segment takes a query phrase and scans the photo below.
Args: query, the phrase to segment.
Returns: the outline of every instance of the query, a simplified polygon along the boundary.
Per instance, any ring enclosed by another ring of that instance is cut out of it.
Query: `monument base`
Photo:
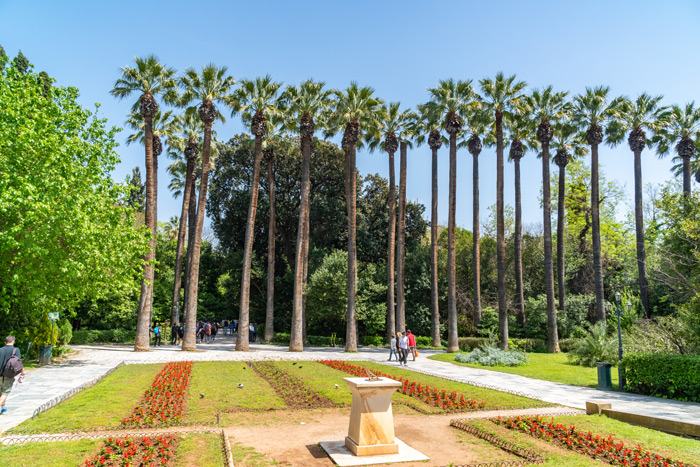
[[[369,456],[393,454],[399,454],[399,445],[396,443],[358,446],[351,438],[347,437],[345,439],[345,445],[355,456]]]
[[[365,465],[384,464],[404,462],[416,462],[429,460],[430,458],[413,448],[407,445],[399,439],[395,437],[395,441],[399,446],[399,452],[396,454],[390,454],[371,456],[356,456],[346,447],[345,442],[341,440],[335,441],[323,441],[319,443],[329,456],[334,463],[339,467],[345,467]]]

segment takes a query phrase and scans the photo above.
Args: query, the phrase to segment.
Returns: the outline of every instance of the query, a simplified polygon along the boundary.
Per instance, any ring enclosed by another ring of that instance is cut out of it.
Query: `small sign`
[[[54,321],[58,321],[59,319],[59,312],[49,312],[48,315],[49,320]]]

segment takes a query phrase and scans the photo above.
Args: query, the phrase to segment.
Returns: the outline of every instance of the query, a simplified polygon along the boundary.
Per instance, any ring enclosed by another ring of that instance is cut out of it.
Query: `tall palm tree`
[[[348,217],[348,259],[346,333],[345,351],[352,352],[357,351],[356,300],[357,266],[356,243],[356,184],[357,180],[356,167],[356,154],[357,146],[362,144],[367,139],[362,134],[362,128],[375,128],[383,101],[373,96],[374,90],[369,87],[361,87],[355,82],[351,82],[350,86],[343,91],[339,90],[334,91],[333,111],[329,127],[329,134],[333,134],[343,129],[343,134],[341,146],[345,154],[345,169],[346,197]]]
[[[629,132],[628,144],[634,155],[636,248],[637,252],[638,278],[640,290],[640,297],[644,310],[645,319],[650,317],[650,310],[648,294],[648,284],[646,270],[646,255],[644,233],[641,154],[645,146],[652,146],[654,140],[646,138],[646,130],[654,135],[658,134],[668,122],[669,113],[667,108],[659,105],[663,95],[651,96],[642,92],[634,102],[624,99],[620,101],[620,106],[615,116],[614,125],[610,125],[611,131],[611,142],[615,144],[623,139],[625,133]]]
[[[605,322],[606,316],[602,264],[602,257],[600,235],[599,206],[600,202],[599,191],[599,171],[598,148],[604,137],[604,131],[603,127],[613,115],[617,104],[616,100],[610,101],[609,87],[603,86],[592,88],[587,87],[585,92],[574,97],[572,112],[573,119],[579,128],[586,132],[586,141],[590,145],[591,159],[591,210],[594,277],[596,301],[595,305],[597,321]]]
[[[234,114],[240,112],[244,121],[250,125],[251,132],[255,137],[255,155],[251,185],[251,194],[246,227],[241,285],[240,310],[239,314],[236,350],[245,351],[249,350],[249,313],[250,279],[252,261],[255,219],[256,215],[259,189],[260,164],[262,157],[262,148],[263,138],[267,130],[268,117],[277,113],[277,94],[281,84],[272,80],[271,76],[267,75],[250,80],[242,80],[239,87],[230,100]]]
[[[435,103],[431,101],[417,106],[419,115],[415,120],[414,132],[416,136],[416,141],[419,145],[426,141],[432,152],[432,187],[431,210],[431,298],[430,302],[431,316],[431,344],[437,347],[441,346],[439,315],[438,272],[438,237],[437,233],[438,227],[438,152],[445,139],[441,132],[442,124],[442,112],[440,107]]]
[[[505,77],[501,71],[492,79],[488,78],[480,80],[482,95],[481,100],[484,106],[493,113],[496,133],[497,173],[497,263],[498,279],[497,283],[499,310],[499,322],[500,348],[508,350],[508,318],[505,284],[505,247],[504,224],[504,205],[503,192],[504,188],[503,161],[504,156],[503,127],[503,117],[518,107],[524,97],[522,93],[527,84],[523,81],[516,81],[516,75]]]
[[[456,81],[452,79],[440,80],[436,88],[428,88],[433,102],[439,107],[444,118],[444,128],[449,136],[449,158],[450,162],[449,181],[448,237],[448,256],[447,260],[448,286],[448,337],[447,352],[455,352],[459,350],[457,325],[456,292],[456,263],[455,240],[456,190],[457,138],[463,126],[463,120],[462,116],[468,114],[468,105],[476,96],[471,81]]]
[[[146,175],[146,203],[145,222],[151,233],[148,252],[145,260],[134,347],[135,351],[149,351],[149,333],[152,304],[152,288],[154,277],[155,244],[157,223],[157,218],[154,211],[155,207],[155,192],[157,188],[154,177],[153,134],[152,122],[158,110],[157,96],[161,96],[164,101],[170,103],[177,99],[176,82],[174,78],[175,70],[161,64],[156,56],[151,55],[144,58],[135,57],[135,67],[123,66],[121,77],[117,79],[110,93],[120,100],[130,96],[134,93],[140,94],[139,98],[134,104],[132,110],[138,109],[143,117],[144,125],[144,136]]]
[[[558,182],[557,232],[557,265],[559,313],[563,313],[565,309],[565,212],[566,186],[566,165],[575,157],[582,157],[588,152],[584,145],[585,143],[581,133],[576,126],[565,118],[553,125],[553,132],[554,136],[551,145],[556,151],[553,162],[559,167]]]
[[[185,292],[185,334],[182,345],[182,350],[196,350],[196,338],[195,334],[196,322],[201,241],[209,177],[212,136],[212,127],[216,119],[226,121],[215,105],[220,104],[227,104],[230,92],[235,83],[234,79],[227,74],[227,67],[218,67],[213,64],[208,64],[199,72],[193,68],[188,68],[180,79],[180,86],[184,90],[179,104],[186,108],[186,114],[198,113],[204,127],[199,196],[198,197],[194,233],[191,246],[188,250]]]
[[[682,161],[683,185],[683,192],[686,197],[689,197],[691,192],[691,159],[696,153],[696,143],[700,138],[700,108],[695,108],[694,102],[690,102],[683,107],[677,106],[673,106],[670,113],[668,125],[657,137],[659,145],[657,150],[660,155],[665,156],[670,152],[670,148],[675,144],[675,150]]]
[[[290,341],[290,351],[303,351],[304,331],[303,307],[304,303],[303,296],[305,289],[305,266],[308,256],[310,204],[310,172],[311,156],[314,146],[314,133],[317,127],[324,128],[332,91],[325,88],[325,82],[317,82],[309,79],[297,86],[287,86],[280,98],[287,121],[287,130],[299,133],[302,156],[302,178],[300,208],[297,235],[296,251],[294,265],[294,284],[292,318]]]
[[[550,145],[553,135],[553,124],[565,117],[567,109],[566,92],[555,92],[551,85],[541,90],[535,90],[527,99],[527,105],[532,113],[535,125],[537,125],[536,136],[541,148],[543,199],[543,223],[545,286],[547,305],[547,344],[549,353],[559,352],[556,306],[554,291],[554,274],[552,241],[551,218],[550,161]]]

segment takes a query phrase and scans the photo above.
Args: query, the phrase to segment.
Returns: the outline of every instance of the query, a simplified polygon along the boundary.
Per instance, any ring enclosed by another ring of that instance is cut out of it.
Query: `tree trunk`
[[[198,194],[196,190],[197,169],[195,164],[195,170],[191,182],[191,192],[189,201],[188,218],[187,250],[187,254],[185,258],[189,259],[189,253],[194,247],[194,241],[196,233],[197,213],[197,198]],[[184,305],[188,300],[188,288],[184,287],[182,312],[183,310],[182,322],[186,322],[186,308]],[[187,283],[189,271],[189,267],[185,264],[185,270],[184,281]]]
[[[195,231],[191,242],[192,246],[188,251],[186,281],[186,291],[187,301],[185,305],[186,320],[185,325],[185,332],[181,350],[190,351],[196,350],[196,334],[197,306],[201,242],[206,202],[210,164],[211,133],[212,123],[204,123],[204,135],[200,187],[197,205],[197,214],[195,224]]]
[[[177,239],[176,256],[172,304],[171,313],[171,324],[179,324],[180,320],[180,293],[181,287],[183,259],[185,235],[189,210],[190,196],[191,198],[195,165],[195,161],[188,159],[187,163],[184,193]]]
[[[499,334],[500,338],[499,345],[501,349],[508,350],[509,346],[508,339],[508,314],[506,298],[505,269],[505,248],[504,225],[504,152],[503,133],[502,114],[496,111],[497,153],[497,289],[499,312]]]
[[[150,322],[152,303],[152,292],[154,277],[154,268],[156,241],[155,194],[153,167],[153,140],[152,117],[144,115],[144,133],[146,176],[146,198],[145,223],[150,232],[149,249],[145,256],[144,275],[142,283],[134,347],[134,351],[148,351],[150,347]]]
[[[430,256],[431,272],[431,342],[434,347],[441,347],[441,341],[439,311],[438,274],[438,237],[437,233],[438,227],[438,148],[432,148],[432,186],[431,209],[431,252]]]
[[[310,179],[310,160],[313,141],[309,138],[302,138],[302,178],[300,208],[297,236],[294,272],[294,283],[291,333],[289,351],[303,351],[303,344],[304,340],[303,331],[303,304],[304,282],[304,254],[307,228],[305,228],[309,213]]]
[[[648,285],[646,271],[646,263],[645,240],[643,212],[642,181],[641,150],[634,152],[635,195],[635,214],[636,242],[638,271],[638,275],[640,290],[640,297],[644,310],[644,317],[648,319],[650,316],[650,312],[648,294]]]
[[[559,312],[564,314],[565,308],[565,195],[565,165],[559,165],[558,207],[557,220],[557,263],[559,302]]]
[[[396,260],[397,262],[397,311],[396,326],[401,332],[405,332],[406,328],[405,311],[405,300],[404,287],[405,279],[404,275],[405,271],[405,241],[406,219],[406,188],[407,154],[407,143],[404,141],[400,141],[400,165],[399,188],[398,236]]]
[[[236,348],[239,351],[249,351],[249,309],[250,287],[250,279],[252,263],[254,232],[259,190],[259,185],[260,169],[262,154],[262,135],[255,137],[255,155],[253,171],[253,177],[251,183],[251,194],[245,234],[243,265],[241,284],[240,307]]]
[[[553,254],[552,243],[551,220],[551,209],[550,174],[549,167],[550,163],[549,150],[549,142],[542,142],[542,168],[543,190],[543,214],[544,236],[544,256],[545,278],[545,288],[547,304],[547,342],[548,352],[553,353],[559,352],[557,320],[554,291]]]
[[[305,236],[303,259],[304,257],[303,271],[302,294],[302,339],[305,344],[307,341],[307,322],[306,313],[307,299],[306,295],[308,279],[309,250],[310,236],[309,227],[310,229],[310,210],[309,201],[307,201],[307,215],[305,223],[305,229],[304,238]]]
[[[591,144],[591,208],[592,230],[593,262],[596,301],[595,305],[597,321],[605,322],[606,318],[604,288],[602,266],[599,212],[599,173],[598,150],[598,144]]]
[[[517,321],[521,328],[525,325],[524,295],[523,288],[522,263],[522,205],[521,188],[520,165],[520,158],[515,157],[513,161],[514,165],[515,199],[515,225],[514,240],[516,293]]]
[[[264,340],[271,342],[274,335],[274,296],[275,274],[275,194],[273,164],[271,159],[267,161],[269,192],[269,201],[270,205],[268,234],[267,291],[266,316]]]
[[[457,324],[456,291],[456,262],[455,239],[456,192],[457,150],[457,132],[452,132],[449,136],[449,195],[448,218],[448,249],[447,266],[448,288],[448,337],[447,352],[455,352],[459,351]]]
[[[348,266],[347,289],[346,339],[345,348],[345,352],[357,352],[356,309],[356,286],[357,276],[356,261],[357,261],[356,252],[356,143],[345,152],[346,160],[346,182],[348,222]]]
[[[480,228],[479,183],[479,170],[478,153],[473,154],[473,256],[472,260],[473,276],[473,313],[474,331],[476,332],[482,316],[480,282]]]
[[[683,194],[689,198],[691,194],[691,179],[690,160],[690,156],[681,156],[683,167]]]
[[[394,278],[395,270],[396,226],[396,201],[394,151],[388,152],[389,158],[389,217],[388,238],[387,261],[387,307],[386,330],[386,337],[388,343],[396,332],[396,327],[395,290],[395,282]]]

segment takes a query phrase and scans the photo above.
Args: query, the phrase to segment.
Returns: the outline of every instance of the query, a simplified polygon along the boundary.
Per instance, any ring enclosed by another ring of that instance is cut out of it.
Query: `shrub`
[[[311,346],[331,346],[331,336],[312,336],[308,335],[307,338],[306,343]],[[344,346],[344,338],[336,337],[335,342],[336,346]]]
[[[580,339],[576,339],[573,348],[567,355],[570,361],[583,366],[594,367],[596,362],[607,362],[616,363],[618,360],[617,354],[618,348],[616,338],[607,335],[607,328],[604,322],[597,322],[591,329],[589,334],[585,337]]]
[[[486,307],[482,309],[482,316],[478,326],[477,333],[479,336],[486,337],[498,333],[498,312],[494,308],[490,307]]]
[[[102,330],[80,330],[72,332],[71,344],[77,345],[99,343],[132,343],[135,337],[135,331],[122,329],[116,328],[118,329]]]
[[[459,353],[455,355],[455,360],[462,363],[472,363],[487,366],[519,366],[525,364],[528,359],[525,353],[516,350],[510,351],[504,351],[492,346],[485,346],[480,348],[475,349],[468,353]]]
[[[64,346],[70,343],[72,339],[73,334],[72,333],[72,325],[68,320],[64,320],[58,327],[57,346]]]
[[[274,333],[272,341],[273,344],[280,345],[289,345],[291,337],[289,333]]]
[[[431,337],[427,336],[417,336],[416,339],[416,346],[419,347],[432,347],[432,341]]]
[[[525,352],[542,353],[546,353],[547,351],[546,341],[542,339],[509,339],[509,348],[512,350],[519,350]]]
[[[365,346],[370,346],[381,347],[386,345],[385,337],[381,336],[360,336],[360,345]]]
[[[573,350],[576,340],[574,339],[563,339],[559,340],[560,351],[564,353],[567,353]]]
[[[464,352],[468,352],[480,347],[486,344],[490,339],[483,337],[462,337],[458,339],[460,351]]]
[[[626,376],[628,390],[637,393],[665,397],[685,401],[700,402],[700,355],[674,355],[654,353],[646,354],[629,354],[624,357],[622,363]]]

